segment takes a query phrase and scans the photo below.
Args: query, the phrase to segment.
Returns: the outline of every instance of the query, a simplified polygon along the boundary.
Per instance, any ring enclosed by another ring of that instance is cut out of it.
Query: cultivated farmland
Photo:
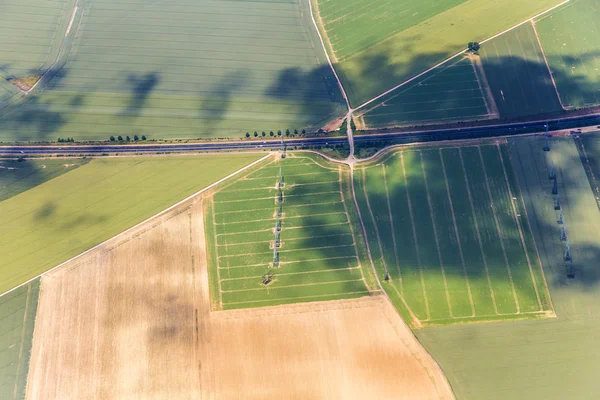
[[[87,163],[87,160],[80,159],[58,160],[46,159],[48,160],[37,160],[33,159],[24,161],[4,160],[0,161],[0,202],[43,183]]]
[[[544,268],[557,317],[541,321],[519,321],[508,324],[477,324],[423,329],[417,332],[419,338],[438,361],[448,376],[458,399],[525,399],[529,400],[556,399],[592,399],[600,390],[600,383],[597,378],[597,363],[600,353],[596,332],[600,329],[600,276],[598,267],[600,258],[600,215],[576,146],[570,137],[552,139],[550,152],[543,152],[544,140],[539,137],[510,140],[510,151],[521,187]],[[561,225],[557,223],[558,211],[554,209],[553,183],[548,178],[549,168],[554,161],[560,198],[573,259],[575,278],[567,278],[564,257],[565,242],[560,239]]]
[[[381,277],[388,271],[390,280],[383,285],[402,314],[414,327],[486,320],[536,318],[552,315],[549,295],[524,205],[505,144],[462,147],[431,147],[393,152],[382,159],[357,170],[355,174],[356,193],[368,233],[371,252]]]
[[[600,210],[600,132],[583,135],[575,139],[590,183],[599,208]]]
[[[15,400],[24,398],[25,388],[37,306],[40,280],[36,280],[17,289],[10,293],[0,297],[0,398],[7,400]]]
[[[0,14],[0,35],[3,39],[0,44],[1,63],[0,68],[0,77],[9,78],[33,75],[41,75],[45,69],[49,68],[56,58],[65,32],[68,26],[76,0],[22,0],[16,1],[3,2]]]
[[[376,287],[366,257],[364,241],[359,226],[355,225],[355,209],[349,186],[349,169],[327,163],[324,159],[302,154],[289,156],[282,160],[275,160],[219,190],[208,203],[206,225],[210,259],[213,307],[225,309],[366,296]],[[280,170],[285,183],[280,192],[278,185]],[[273,249],[277,239],[281,246]],[[281,217],[277,213],[281,201]],[[279,219],[280,233],[276,231]],[[276,252],[278,260],[273,260]]]
[[[134,225],[225,176],[259,158],[256,154],[223,155],[103,159],[94,159],[87,164],[0,202],[0,294]]]
[[[73,43],[65,47],[65,65],[53,72],[42,93],[25,101],[0,117],[0,141],[54,139],[58,137],[74,137],[78,140],[106,140],[112,135],[146,135],[152,138],[191,138],[242,137],[247,132],[304,129],[318,129],[344,112],[344,103],[311,20],[307,1],[271,2],[227,2],[212,0],[141,3],[131,0],[117,2],[106,0],[90,1],[80,0],[79,8],[84,10],[80,21],[72,29]]]
[[[542,45],[555,79],[563,104],[568,108],[590,106],[600,104],[600,59],[598,55],[600,51],[600,30],[598,26],[598,15],[600,11],[600,0],[573,0],[535,23]]]
[[[360,120],[359,127],[381,128],[421,123],[429,123],[442,120],[447,121],[456,120],[460,121],[492,118],[497,116],[494,101],[487,96],[485,75],[471,61],[468,57],[464,57],[440,67],[384,97],[379,101],[361,110],[355,116]]]
[[[323,3],[319,1],[323,31],[327,33],[330,42],[334,43],[333,50],[337,48],[346,49],[347,53],[342,53],[336,64],[353,106],[357,106],[431,67],[466,48],[468,41],[482,41],[560,3],[560,0],[537,0],[533,1],[511,0],[475,0],[459,1],[447,0],[439,2],[379,1],[373,6],[370,0],[358,0],[351,2],[339,0],[330,0]],[[380,19],[394,21],[389,24],[381,23]],[[413,17],[414,12],[421,12],[417,17]],[[339,16],[350,15],[345,18]]]
[[[383,296],[242,310],[211,312],[204,238],[202,204],[196,198],[73,262],[66,264],[43,278],[27,392],[28,399],[47,398],[236,398],[241,394],[248,399],[366,398],[434,399],[451,400],[453,396],[443,374]]]
[[[557,112],[562,110],[560,102],[532,24],[527,23],[488,42],[483,45],[480,52],[484,68],[501,117],[506,118]]]

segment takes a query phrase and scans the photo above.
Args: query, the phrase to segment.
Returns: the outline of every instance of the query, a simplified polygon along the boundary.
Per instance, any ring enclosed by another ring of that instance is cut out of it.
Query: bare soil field
[[[210,312],[201,201],[196,199],[76,260],[46,275],[42,280],[27,389],[28,399],[120,399],[273,398],[300,399],[337,398],[452,399],[453,395],[442,372],[422,347],[385,297],[379,296],[348,300],[290,305],[257,309]]]

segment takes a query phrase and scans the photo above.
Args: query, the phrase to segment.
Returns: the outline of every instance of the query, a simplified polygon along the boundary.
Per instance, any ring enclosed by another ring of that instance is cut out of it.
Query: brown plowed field
[[[46,275],[42,282],[27,389],[28,399],[197,399],[202,398],[343,399],[453,399],[444,376],[383,296],[360,299],[210,313],[201,202],[190,202],[159,218]]]

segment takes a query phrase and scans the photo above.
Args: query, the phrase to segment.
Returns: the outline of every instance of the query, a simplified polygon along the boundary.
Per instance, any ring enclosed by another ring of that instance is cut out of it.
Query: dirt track
[[[349,399],[449,399],[453,398],[444,377],[385,298],[381,296],[361,299],[210,313],[201,204],[188,202],[153,222],[134,231],[43,277],[28,380],[27,399],[194,399],[198,398]]]

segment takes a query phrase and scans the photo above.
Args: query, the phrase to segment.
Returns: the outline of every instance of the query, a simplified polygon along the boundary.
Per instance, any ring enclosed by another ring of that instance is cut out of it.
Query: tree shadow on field
[[[342,116],[346,113],[344,100],[334,75],[328,65],[322,65],[308,70],[297,68],[287,68],[279,72],[278,76],[265,92],[265,96],[297,107],[298,119],[302,120],[305,126],[288,126],[287,128],[300,130],[305,128],[317,130],[331,120]]]
[[[236,93],[245,86],[250,77],[250,71],[242,69],[229,73],[223,77],[210,88],[207,93],[200,96],[201,101],[198,110],[198,116],[206,127],[202,128],[210,131],[217,130],[221,122],[225,121],[231,104],[231,99]]]
[[[138,117],[147,102],[149,97],[161,80],[160,74],[153,72],[138,75],[135,73],[130,73],[126,78],[126,85],[129,86],[131,96],[125,109],[121,112],[120,116],[127,117]]]

